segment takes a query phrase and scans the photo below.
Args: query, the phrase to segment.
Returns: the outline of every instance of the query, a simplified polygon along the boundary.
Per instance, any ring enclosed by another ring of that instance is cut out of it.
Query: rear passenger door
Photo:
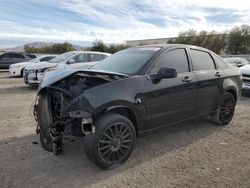
[[[196,77],[197,81],[197,98],[196,103],[197,111],[197,115],[207,115],[213,111],[217,109],[219,101],[220,91],[220,83],[218,78],[222,76],[221,72],[216,70],[216,66],[214,60],[209,52],[195,49],[189,49],[190,53],[192,62],[192,66],[193,72]]]
[[[159,83],[153,83],[152,80],[145,79],[146,97],[146,104],[148,116],[149,129],[152,129],[163,126],[180,121],[191,118],[195,115],[196,84],[196,79],[190,71],[190,68],[187,53],[185,48],[179,48],[164,52],[163,52],[156,61],[156,62],[149,74],[157,73],[160,68],[165,67],[172,68],[176,68],[177,72],[177,78],[162,79]]]

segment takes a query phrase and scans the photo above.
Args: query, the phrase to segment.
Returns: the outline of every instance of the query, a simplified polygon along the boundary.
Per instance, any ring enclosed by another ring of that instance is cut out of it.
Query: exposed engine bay
[[[93,119],[91,113],[80,109],[78,110],[79,103],[76,103],[74,100],[80,96],[85,90],[107,83],[111,81],[116,80],[121,78],[121,76],[114,75],[110,74],[102,75],[95,73],[88,74],[79,72],[78,73],[71,75],[44,88],[38,93],[38,98],[34,107],[34,116],[38,123],[37,126],[37,134],[41,131],[49,131],[49,135],[53,141],[53,152],[56,154],[60,153],[62,149],[62,139],[63,135],[83,136],[86,134],[95,133],[95,128],[93,124]],[[41,103],[46,103],[48,107],[47,117],[43,117],[46,115],[41,110],[41,108],[44,108]],[[45,125],[43,124],[42,118],[50,118],[50,125]],[[71,111],[73,105],[77,110]]]

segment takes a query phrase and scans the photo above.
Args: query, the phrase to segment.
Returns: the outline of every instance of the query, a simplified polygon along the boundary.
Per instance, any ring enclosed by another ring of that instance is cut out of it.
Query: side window
[[[13,57],[11,53],[5,53],[4,55],[3,53],[1,57],[4,58],[12,58]]]
[[[26,58],[21,54],[14,54],[15,59],[16,58],[23,59]]]
[[[47,61],[48,61],[54,58],[53,56],[47,56],[49,57],[44,57],[40,59],[40,62]]]
[[[193,68],[194,71],[205,70],[215,70],[214,62],[210,55],[209,54],[209,53],[203,51],[197,50],[195,50],[191,49],[190,52],[191,52],[191,56],[192,60]]]
[[[106,58],[107,56],[106,55],[98,54],[90,54],[90,61],[93,62],[100,61]]]
[[[215,61],[218,68],[222,70],[227,68],[228,66],[226,62],[223,62],[225,61],[221,58],[215,55],[213,55],[213,57]]]
[[[161,56],[159,60],[157,61],[156,65],[151,72],[152,73],[156,73],[161,67],[176,68],[178,74],[179,73],[189,72],[189,68],[187,56],[186,51],[185,49],[174,49],[174,50],[167,52]]]
[[[76,63],[88,62],[88,54],[79,54],[75,56],[74,59]]]

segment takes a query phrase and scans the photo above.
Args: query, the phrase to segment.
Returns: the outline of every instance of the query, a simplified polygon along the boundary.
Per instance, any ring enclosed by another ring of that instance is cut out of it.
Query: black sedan
[[[135,138],[143,133],[169,125],[200,117],[210,117],[213,122],[220,125],[227,125],[233,118],[236,103],[241,92],[242,82],[240,72],[236,67],[228,64],[216,54],[204,48],[186,45],[154,45],[130,48],[119,52],[100,62],[88,70],[67,70],[52,72],[44,78],[38,90],[38,99],[34,108],[34,112],[37,123],[37,131],[40,135],[41,144],[45,150],[58,154],[62,149],[62,137],[66,134],[85,136],[85,151],[90,160],[103,168],[113,168],[127,160],[133,150]]]

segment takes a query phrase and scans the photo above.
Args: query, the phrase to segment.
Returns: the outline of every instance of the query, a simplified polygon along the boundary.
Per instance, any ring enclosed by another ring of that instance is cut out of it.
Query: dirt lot
[[[43,150],[40,145],[38,137],[35,133],[35,122],[32,116],[32,105],[35,99],[36,90],[25,86],[21,78],[12,78],[5,72],[0,72],[0,168],[0,187],[106,187],[224,187],[250,187],[250,97],[245,95],[239,101],[233,121],[227,127],[220,127],[212,124],[205,120],[199,120],[165,128],[143,136],[138,138],[132,155],[126,163],[116,169],[107,171],[101,170],[88,160],[84,152],[83,144],[84,139],[71,138],[64,141],[65,145],[63,154],[56,156]]]

